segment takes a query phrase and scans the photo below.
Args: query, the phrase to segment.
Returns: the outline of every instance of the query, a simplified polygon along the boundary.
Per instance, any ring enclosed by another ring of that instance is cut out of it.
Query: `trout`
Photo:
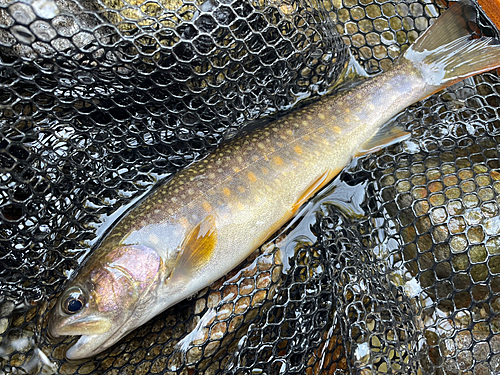
[[[190,296],[223,276],[239,264],[289,220],[300,207],[344,168],[356,154],[379,148],[398,136],[392,127],[384,125],[406,107],[465,78],[500,66],[500,43],[489,37],[472,37],[467,30],[477,13],[472,1],[466,0],[456,4],[444,13],[399,59],[391,70],[369,79],[346,91],[327,97],[283,117],[258,130],[224,144],[212,154],[175,175],[146,198],[118,222],[85,262],[59,298],[50,314],[48,330],[52,337],[72,335],[81,337],[65,352],[68,359],[75,360],[93,356],[112,346],[129,333],[169,307]]]

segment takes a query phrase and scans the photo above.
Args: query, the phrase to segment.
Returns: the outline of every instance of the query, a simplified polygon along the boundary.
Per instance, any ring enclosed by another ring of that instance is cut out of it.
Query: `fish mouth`
[[[104,334],[110,331],[112,327],[111,321],[109,319],[98,317],[83,317],[73,320],[67,320],[59,323],[58,325],[54,324],[49,324],[49,328],[48,330],[51,336],[57,338],[63,336],[70,336],[89,335],[91,336]]]
[[[117,332],[112,332],[106,335],[103,334],[99,335],[81,335],[73,345],[67,349],[65,355],[68,360],[72,362],[90,358],[103,352],[118,343],[128,332],[125,333],[119,336]]]
[[[92,340],[96,338],[96,335],[81,335],[77,341],[70,347],[67,350],[65,354],[66,358],[71,361],[77,361],[89,358],[98,353],[98,349],[102,348],[102,344],[100,345],[88,345]],[[92,350],[88,352],[89,346],[95,348]]]
[[[61,335],[53,331],[50,326],[49,326],[46,331],[46,336],[47,340],[51,343],[56,343],[62,341],[65,335]]]
[[[103,333],[94,333],[94,332],[82,334],[80,336],[72,346],[68,348],[65,355],[68,360],[72,361],[76,361],[90,358],[103,352],[117,343],[131,331],[119,330],[121,329],[115,330],[109,329]],[[78,337],[78,334],[74,335]]]

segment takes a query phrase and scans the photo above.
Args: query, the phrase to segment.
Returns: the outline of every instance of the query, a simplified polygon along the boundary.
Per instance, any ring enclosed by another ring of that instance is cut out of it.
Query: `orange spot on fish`
[[[212,207],[208,201],[204,201],[202,204],[203,209],[207,212],[210,212],[212,209]]]
[[[324,120],[326,119],[326,117],[323,113],[319,113],[318,116],[319,119]]]
[[[245,207],[242,203],[238,202],[237,204],[237,208],[240,210],[243,210]]]
[[[229,188],[225,187],[223,188],[223,192],[226,196],[230,196],[231,193]]]
[[[336,126],[334,126],[333,129],[334,132],[338,134],[341,134],[342,130],[340,127]]]
[[[187,218],[185,217],[181,217],[179,220],[180,224],[185,228],[188,228],[189,226],[189,222]]]
[[[279,156],[275,156],[273,159],[274,163],[280,166],[284,165],[283,164],[283,161]]]
[[[304,152],[303,151],[301,147],[297,145],[297,146],[294,147],[294,151],[298,154],[300,155]]]
[[[237,188],[240,193],[244,193],[245,192],[245,188],[242,186],[238,186]]]
[[[238,173],[240,170],[240,168],[236,166],[233,166],[232,168],[235,173]]]
[[[253,182],[257,181],[256,175],[252,172],[248,172],[247,176],[250,181]]]

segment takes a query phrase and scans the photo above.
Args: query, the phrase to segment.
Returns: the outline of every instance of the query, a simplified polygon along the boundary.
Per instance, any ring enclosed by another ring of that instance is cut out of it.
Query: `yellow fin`
[[[383,148],[400,142],[409,138],[411,134],[398,126],[394,126],[389,123],[383,126],[375,135],[363,145],[361,150],[359,150],[356,156],[361,156],[378,151]]]
[[[294,213],[305,203],[317,192],[335,177],[339,173],[341,169],[337,169],[335,170],[328,170],[324,173],[311,185],[306,189],[292,207],[291,211]]]
[[[189,277],[199,269],[207,264],[212,255],[217,243],[217,232],[215,219],[213,215],[209,215],[194,228],[191,231],[185,238],[181,247],[181,253],[174,268],[171,278],[185,277]]]

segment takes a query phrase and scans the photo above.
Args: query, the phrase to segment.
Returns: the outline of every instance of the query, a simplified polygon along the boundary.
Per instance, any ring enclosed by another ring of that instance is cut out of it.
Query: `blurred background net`
[[[163,178],[203,156],[256,120],[265,121],[309,98],[328,93],[343,76],[352,55],[369,74],[389,69],[399,54],[449,5],[445,1],[301,0],[129,0],[28,0],[16,2],[0,1],[0,374],[279,374],[500,374],[500,113],[500,81],[495,71],[472,78],[409,108],[395,120],[412,132],[410,140],[355,161],[302,212],[303,220],[278,239],[255,252],[242,266],[195,297],[175,306],[131,334],[112,349],[83,363],[68,363],[63,353],[72,340],[48,342],[45,336],[46,315],[65,282],[116,217]],[[486,19],[480,18],[481,34],[499,36]]]

